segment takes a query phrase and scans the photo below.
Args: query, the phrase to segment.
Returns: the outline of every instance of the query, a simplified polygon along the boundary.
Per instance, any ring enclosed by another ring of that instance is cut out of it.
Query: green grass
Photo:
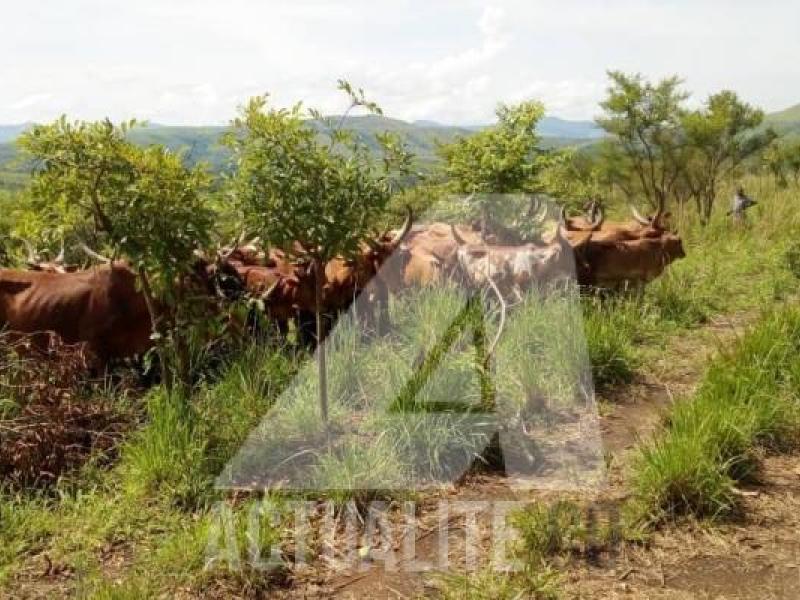
[[[441,600],[518,600],[523,598],[537,600],[554,600],[560,597],[559,588],[559,574],[551,568],[545,567],[537,571],[527,569],[519,573],[505,573],[489,566],[472,573],[461,574],[452,572],[440,575],[433,580]]]
[[[736,506],[735,484],[757,479],[760,452],[767,450],[784,450],[795,447],[800,436],[800,363],[796,360],[800,349],[800,311],[795,308],[786,308],[764,318],[755,326],[729,351],[724,351],[712,364],[695,396],[678,403],[670,414],[665,432],[641,449],[633,474],[633,484],[646,520],[656,523],[673,515],[688,513],[699,516],[716,516],[730,513]]]

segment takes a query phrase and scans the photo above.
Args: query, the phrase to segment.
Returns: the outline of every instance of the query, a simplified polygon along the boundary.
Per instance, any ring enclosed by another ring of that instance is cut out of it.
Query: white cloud
[[[0,40],[0,56],[13,58],[0,63],[0,123],[50,119],[64,112],[78,118],[140,118],[169,123],[223,123],[249,95],[271,91],[276,102],[285,105],[301,99],[328,112],[342,109],[343,97],[335,91],[335,79],[344,76],[367,90],[394,117],[468,123],[489,121],[497,102],[536,98],[543,100],[551,113],[572,118],[593,118],[606,84],[606,68],[645,72],[653,78],[679,72],[698,98],[723,87],[736,89],[748,100],[774,110],[800,102],[800,66],[794,59],[800,52],[800,4],[793,0],[770,0],[768,10],[755,10],[747,0],[610,0],[601,3],[588,0],[398,0],[390,5],[363,0],[285,2],[257,0],[138,0],[134,3],[117,0],[40,0],[34,3],[11,3],[3,9],[4,33]]]
[[[28,109],[43,105],[53,98],[53,94],[45,92],[43,93],[36,93],[25,96],[10,104],[7,108],[12,111],[19,111],[24,109]]]

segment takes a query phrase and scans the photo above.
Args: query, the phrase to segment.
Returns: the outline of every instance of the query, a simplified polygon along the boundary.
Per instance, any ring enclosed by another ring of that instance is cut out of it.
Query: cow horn
[[[233,254],[242,244],[246,236],[246,231],[243,230],[239,236],[234,242],[231,246],[229,250],[225,251],[221,248],[217,253],[218,261],[222,263],[227,261]]]
[[[406,205],[406,219],[399,233],[395,237],[390,244],[390,246],[393,250],[397,248],[410,231],[412,226],[413,220],[413,212],[410,206]]]
[[[90,248],[84,243],[80,243],[80,247],[84,253],[85,253],[91,258],[96,260],[100,262],[112,264],[112,260],[96,252]]]
[[[556,228],[556,231],[553,237],[553,242],[557,242],[562,245],[569,243],[568,236],[569,231],[563,223],[559,223]]]
[[[596,231],[600,229],[604,221],[605,217],[602,208],[599,207],[599,205],[595,205],[595,207],[592,211],[592,217],[593,219],[590,224],[590,231]]]
[[[649,226],[651,223],[651,221],[642,216],[633,205],[629,205],[634,219],[642,225]]]
[[[487,360],[491,358],[500,340],[503,333],[506,321],[507,306],[506,302],[492,277],[488,277],[488,282],[495,293],[500,304],[501,310],[500,321],[497,333],[494,339],[487,350],[486,357]]]
[[[533,218],[535,214],[539,212],[541,207],[541,201],[538,196],[532,195],[529,200],[529,204],[526,217]]]
[[[21,238],[23,243],[25,246],[28,254],[26,262],[30,265],[36,265],[38,262],[38,254],[35,250],[33,246],[27,239]]]
[[[664,202],[659,200],[658,208],[656,213],[652,220],[652,226],[658,228],[662,228],[662,221],[665,210]]]
[[[567,210],[566,206],[562,206],[560,211],[559,218],[559,223],[566,228],[568,223]]]
[[[458,232],[455,226],[456,225],[451,224],[451,228],[452,234],[458,245],[460,246],[468,244],[468,242],[464,240]]]
[[[53,262],[58,265],[63,265],[65,258],[65,250],[64,241],[62,237],[61,244],[59,254],[56,256]]]
[[[278,286],[280,282],[276,281],[261,295],[260,299],[263,301],[267,301]]]

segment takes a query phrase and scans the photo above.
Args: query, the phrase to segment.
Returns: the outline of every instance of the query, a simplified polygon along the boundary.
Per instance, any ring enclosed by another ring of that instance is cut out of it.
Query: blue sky
[[[38,0],[25,2],[6,0],[0,10],[0,123],[50,120],[63,113],[76,118],[137,118],[172,124],[215,124],[227,122],[248,96],[269,91],[279,105],[302,100],[329,113],[342,109],[342,98],[335,90],[336,78],[344,77],[365,88],[390,116],[464,124],[489,122],[497,102],[536,98],[544,101],[550,114],[589,120],[598,114],[597,103],[604,93],[607,68],[642,72],[654,78],[674,73],[682,75],[696,103],[709,93],[726,87],[770,111],[800,103],[800,3],[795,0],[674,0],[608,0],[604,1],[556,0],[457,1],[453,0],[348,0],[275,2],[250,0]]]

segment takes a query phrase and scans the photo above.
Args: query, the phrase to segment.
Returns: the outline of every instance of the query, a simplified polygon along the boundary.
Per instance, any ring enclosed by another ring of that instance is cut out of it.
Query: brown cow
[[[384,331],[388,323],[388,292],[382,267],[387,266],[387,272],[397,264],[403,265],[402,252],[398,258],[394,256],[411,227],[413,216],[409,208],[406,221],[399,232],[382,234],[377,240],[370,240],[362,244],[359,253],[352,259],[337,257],[325,263],[322,290],[322,311],[330,322],[338,314],[348,309],[360,294],[367,293],[364,302],[368,309],[364,315],[370,326],[375,325],[379,331]],[[316,277],[312,266],[307,260],[293,261],[289,255],[281,250],[273,249],[263,258],[263,265],[247,264],[248,258],[243,254],[238,254],[239,262],[232,260],[244,282],[249,294],[263,301],[267,316],[276,322],[280,331],[286,333],[290,319],[297,319],[303,337],[308,341],[316,307]]]
[[[82,271],[67,273],[35,271],[0,270],[0,327],[16,333],[32,334],[36,343],[47,344],[51,332],[57,334],[68,344],[85,343],[89,351],[98,358],[102,366],[114,359],[130,357],[142,354],[152,347],[151,332],[151,320],[145,297],[137,287],[137,276],[126,262],[104,260],[104,264]],[[242,287],[236,271],[222,261],[214,264],[198,259],[192,277],[175,285],[185,285],[203,295],[230,295],[238,292]],[[92,252],[95,258],[104,258]]]
[[[562,227],[557,228],[550,242],[541,245],[529,243],[516,246],[493,245],[478,243],[471,243],[461,237],[455,227],[452,227],[452,234],[458,244],[457,259],[459,269],[470,286],[483,287],[491,281],[501,293],[506,294],[510,291],[524,291],[536,285],[544,285],[552,282],[570,279],[575,270],[573,249]]]
[[[433,223],[415,227],[410,231],[398,252],[401,257],[393,266],[394,268],[384,277],[390,290],[398,291],[407,287],[431,285],[444,280],[452,275],[457,263],[457,253],[459,245],[452,233],[451,226],[445,223]],[[470,243],[481,244],[480,234],[472,229],[458,226],[456,230],[461,238]]]
[[[0,269],[0,326],[14,332],[41,335],[40,343],[46,346],[50,331],[57,334],[68,344],[85,343],[104,365],[110,360],[143,353],[151,347],[151,323],[144,296],[136,289],[136,276],[126,264],[117,261],[112,265],[104,265],[73,273],[32,272]]]
[[[658,277],[671,262],[685,257],[682,241],[676,234],[664,231],[657,237],[644,236],[637,239],[594,239],[595,233],[582,233],[579,240],[572,234],[569,241],[574,246],[581,244],[576,250],[576,255],[579,259],[578,280],[581,285],[612,289],[617,288],[633,283],[647,283]]]

